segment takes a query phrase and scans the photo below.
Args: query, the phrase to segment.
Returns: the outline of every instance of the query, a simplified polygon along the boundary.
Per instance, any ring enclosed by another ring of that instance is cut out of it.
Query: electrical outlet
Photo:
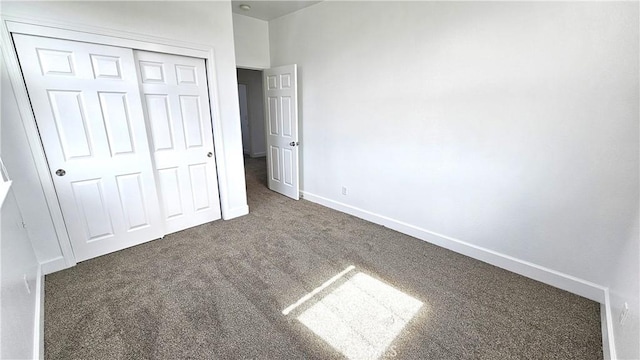
[[[345,196],[348,194],[348,190],[346,186],[345,188],[343,185],[342,190],[342,195],[346,195]]]
[[[622,328],[625,324],[626,320],[628,316],[629,309],[628,304],[629,303],[625,302],[619,316],[619,323]]]
[[[31,289],[29,284],[27,278],[26,274],[23,274],[23,278],[26,289],[28,294],[31,294]]]

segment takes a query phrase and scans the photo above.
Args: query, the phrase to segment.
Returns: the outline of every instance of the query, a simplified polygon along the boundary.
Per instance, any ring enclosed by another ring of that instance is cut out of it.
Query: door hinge
[[[21,225],[23,229],[26,229],[27,228],[27,224],[23,221],[21,221]]]

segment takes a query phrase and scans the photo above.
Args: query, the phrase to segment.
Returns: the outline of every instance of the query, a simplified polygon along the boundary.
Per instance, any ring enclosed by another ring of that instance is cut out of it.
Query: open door
[[[268,187],[272,190],[294,199],[299,200],[299,159],[297,87],[297,66],[294,64],[263,70],[263,81],[265,92],[265,112],[267,151],[267,161]]]

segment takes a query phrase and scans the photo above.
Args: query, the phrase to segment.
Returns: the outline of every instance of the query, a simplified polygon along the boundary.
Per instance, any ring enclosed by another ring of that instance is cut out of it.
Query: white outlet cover
[[[620,311],[619,322],[620,326],[624,326],[625,323],[628,316],[629,309],[628,304],[626,301],[623,306],[623,308],[621,312]]]
[[[23,274],[23,278],[27,293],[30,294],[31,294],[31,289],[28,281],[27,278],[26,274]]]

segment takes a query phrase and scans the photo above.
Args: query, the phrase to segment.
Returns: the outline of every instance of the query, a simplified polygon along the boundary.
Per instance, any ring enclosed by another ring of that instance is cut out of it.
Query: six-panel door
[[[15,34],[14,39],[41,138],[69,235],[71,239],[76,261],[81,261],[161,237],[164,233],[147,139],[132,50],[115,47]]]
[[[137,64],[144,107],[148,120],[151,150],[153,154],[159,187],[160,200],[167,234],[218,219],[221,215],[215,164],[210,109],[209,104],[204,60],[194,58],[142,51],[133,51]]]
[[[298,132],[297,85],[297,68],[295,64],[265,70],[263,76],[265,95],[265,112],[267,136],[267,150],[268,184],[270,189],[297,200],[299,199]]]

